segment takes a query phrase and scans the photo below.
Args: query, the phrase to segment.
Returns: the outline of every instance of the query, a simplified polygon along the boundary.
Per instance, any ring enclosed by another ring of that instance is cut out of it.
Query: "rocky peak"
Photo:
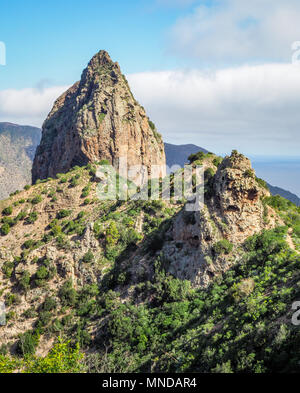
[[[269,191],[258,180],[252,167],[249,159],[234,150],[231,155],[226,157],[220,165],[215,176],[214,183],[214,195],[212,207],[215,211],[216,216],[227,226],[227,231],[225,237],[235,243],[243,242],[248,237],[260,231],[265,228],[274,226],[274,219],[269,217],[267,208],[263,205],[263,198],[270,195]]]
[[[231,267],[236,261],[236,256],[240,257],[239,248],[247,238],[260,232],[264,229],[271,229],[282,222],[274,211],[263,203],[263,198],[270,195],[269,191],[258,181],[249,159],[234,150],[231,155],[224,158],[221,164],[215,168],[216,172],[210,183],[211,189],[206,197],[206,203],[202,211],[188,212],[183,209],[174,220],[163,249],[164,255],[168,255],[169,261],[169,272],[178,278],[190,280],[194,286],[207,286],[213,278],[220,275]]]
[[[259,201],[259,198],[269,194],[267,190],[261,187],[256,180],[255,172],[252,168],[250,160],[241,154],[233,150],[231,156],[225,158],[218,168],[214,181],[214,186],[216,207],[220,209],[223,216],[232,213],[236,213],[236,215],[242,211],[244,206],[248,204],[253,205]]]
[[[140,106],[133,96],[126,79],[122,74],[118,63],[113,62],[107,52],[101,51],[92,58],[87,67],[83,72],[80,82],[76,83],[56,101],[43,126],[42,141],[37,150],[32,172],[33,182],[39,179],[54,177],[57,173],[66,172],[75,165],[85,165],[90,162],[108,161],[117,167],[120,157],[127,157],[128,166],[142,165],[146,167],[149,174],[153,165],[161,168],[151,172],[154,177],[165,176],[165,157],[163,141],[153,124],[146,115],[144,108]]]

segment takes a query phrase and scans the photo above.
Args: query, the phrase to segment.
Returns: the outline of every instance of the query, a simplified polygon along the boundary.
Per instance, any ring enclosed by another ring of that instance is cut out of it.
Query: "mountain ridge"
[[[209,152],[205,149],[196,145],[191,144],[183,145],[176,145],[168,143],[165,143],[165,148],[166,154],[167,164],[170,168],[174,165],[178,165],[182,168],[186,162],[187,164],[189,155],[201,151],[205,153]],[[300,206],[300,198],[295,194],[291,192],[280,187],[271,185],[267,183],[272,195],[279,195],[287,199],[293,203],[297,206]],[[189,147],[192,149],[189,152]]]
[[[34,157],[37,145],[39,144],[41,137],[41,131],[39,128],[28,126],[22,126],[7,122],[1,122],[0,125],[0,200],[8,197],[10,193],[14,192],[18,189],[22,188],[27,184],[31,184],[31,173],[32,161]]]

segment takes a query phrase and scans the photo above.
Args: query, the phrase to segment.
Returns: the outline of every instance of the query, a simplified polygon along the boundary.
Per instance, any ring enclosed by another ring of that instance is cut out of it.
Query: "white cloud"
[[[178,55],[199,58],[201,62],[211,64],[217,61],[227,63],[254,61],[280,61],[289,62],[291,58],[291,43],[300,40],[300,0],[252,0],[248,2],[239,0],[215,0],[213,6],[199,5],[187,16],[180,18],[173,27],[170,33],[169,49]]]
[[[267,64],[258,66],[246,66],[219,70],[214,72],[192,71],[169,71],[140,73],[128,75],[128,79],[135,95],[162,133],[166,141],[173,143],[194,143],[216,152],[227,153],[236,148],[248,155],[299,155],[300,145],[300,134],[299,130],[300,118],[299,104],[300,100],[300,66],[288,64]],[[0,91],[0,120],[30,125],[41,126],[57,97],[66,90],[69,86],[59,86],[48,88],[38,89],[6,90]]]
[[[55,86],[57,87],[43,88],[29,88],[17,90],[13,89],[4,90],[0,91],[0,121],[6,121],[19,124],[32,125],[40,128],[48,113],[49,113],[54,102],[69,86]]]
[[[194,143],[214,151],[227,153],[236,148],[247,154],[276,155],[299,155],[300,143],[299,127],[300,121],[299,103],[300,99],[300,66],[285,64],[269,64],[257,66],[246,66],[207,73],[199,71],[170,71],[142,73],[129,75],[128,79],[136,97],[146,109],[152,119],[163,134],[166,141],[177,143]]]

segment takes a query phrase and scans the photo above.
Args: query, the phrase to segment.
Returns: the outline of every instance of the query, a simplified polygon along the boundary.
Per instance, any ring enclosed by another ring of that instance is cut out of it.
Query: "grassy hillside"
[[[95,193],[98,183],[95,167],[89,165],[32,186],[0,203],[1,218],[0,267],[1,299],[6,305],[7,324],[0,327],[0,371],[51,372],[130,372],[153,371],[238,372],[299,372],[299,352],[300,330],[291,323],[292,303],[300,298],[299,256],[300,238],[300,209],[281,197],[265,197],[263,201],[267,212],[278,217],[278,227],[253,235],[238,246],[238,261],[211,282],[207,288],[193,287],[190,281],[176,278],[168,270],[168,255],[164,254],[164,242],[168,242],[168,230],[184,206],[184,202],[140,201],[99,201]],[[218,253],[231,253],[219,244]]]

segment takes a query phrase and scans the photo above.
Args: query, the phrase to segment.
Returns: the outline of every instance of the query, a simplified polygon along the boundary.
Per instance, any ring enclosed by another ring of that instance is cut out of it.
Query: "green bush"
[[[65,282],[65,284],[60,288],[59,293],[59,295],[61,302],[63,306],[68,306],[72,307],[75,306],[77,298],[77,294],[74,288],[73,288],[71,280],[69,280]]]
[[[150,120],[148,120],[148,123],[152,131],[154,131],[156,128],[155,124]]]
[[[191,154],[188,158],[190,164],[191,164],[196,161],[203,160],[205,157],[205,153],[201,151],[197,152],[199,153]]]
[[[1,235],[4,236],[8,235],[10,231],[10,225],[6,223],[2,225],[1,228]]]
[[[57,214],[57,218],[60,219],[67,217],[71,215],[72,211],[70,210],[62,209],[64,210],[60,210]]]
[[[47,279],[49,276],[49,272],[47,268],[43,265],[41,266],[37,269],[36,274],[37,279],[42,280]]]
[[[106,231],[106,244],[109,246],[114,245],[118,242],[120,235],[115,222],[113,221],[112,221]]]
[[[264,202],[270,206],[280,211],[284,211],[288,209],[290,203],[289,202],[289,201],[282,197],[278,195],[274,196],[272,196],[265,198]]]
[[[42,308],[45,311],[50,311],[54,310],[57,306],[57,302],[56,302],[55,298],[51,297],[47,297],[44,302]]]
[[[262,187],[269,191],[269,188],[266,182],[265,180],[264,182],[264,180],[257,177],[255,178],[257,183]]]
[[[25,271],[22,272],[21,277],[20,277],[18,282],[21,288],[24,292],[27,292],[30,287],[30,281],[31,277],[29,272],[25,270]]]
[[[3,208],[2,214],[6,216],[8,216],[12,214],[13,210],[12,206],[10,206],[6,207],[4,210]]]
[[[76,176],[73,176],[70,181],[70,187],[74,187],[73,188],[77,186],[79,184],[78,179]]]
[[[75,348],[71,346],[70,342],[63,342],[60,338],[58,344],[56,344],[45,358],[35,358],[26,363],[25,373],[37,373],[41,374],[50,373],[56,374],[65,373],[78,373],[83,371],[83,366],[82,362],[84,355],[80,353],[79,349],[79,345],[76,345]]]
[[[38,213],[36,212],[31,212],[27,218],[26,221],[29,224],[33,224],[36,220],[37,222],[38,217]]]
[[[31,201],[32,204],[35,205],[40,203],[41,201],[42,203],[42,199],[41,195],[38,195],[34,197]]]
[[[83,257],[82,260],[85,263],[89,263],[93,261],[94,259],[94,255],[90,249]]]
[[[233,244],[228,241],[227,239],[224,239],[218,242],[213,245],[213,251],[215,255],[229,254],[232,250],[233,248]]]
[[[39,342],[39,336],[36,332],[28,331],[21,335],[17,344],[17,352],[23,356],[28,355],[34,355]]]
[[[2,267],[2,271],[6,278],[11,278],[14,270],[14,262],[7,261],[5,262],[4,263]]]

